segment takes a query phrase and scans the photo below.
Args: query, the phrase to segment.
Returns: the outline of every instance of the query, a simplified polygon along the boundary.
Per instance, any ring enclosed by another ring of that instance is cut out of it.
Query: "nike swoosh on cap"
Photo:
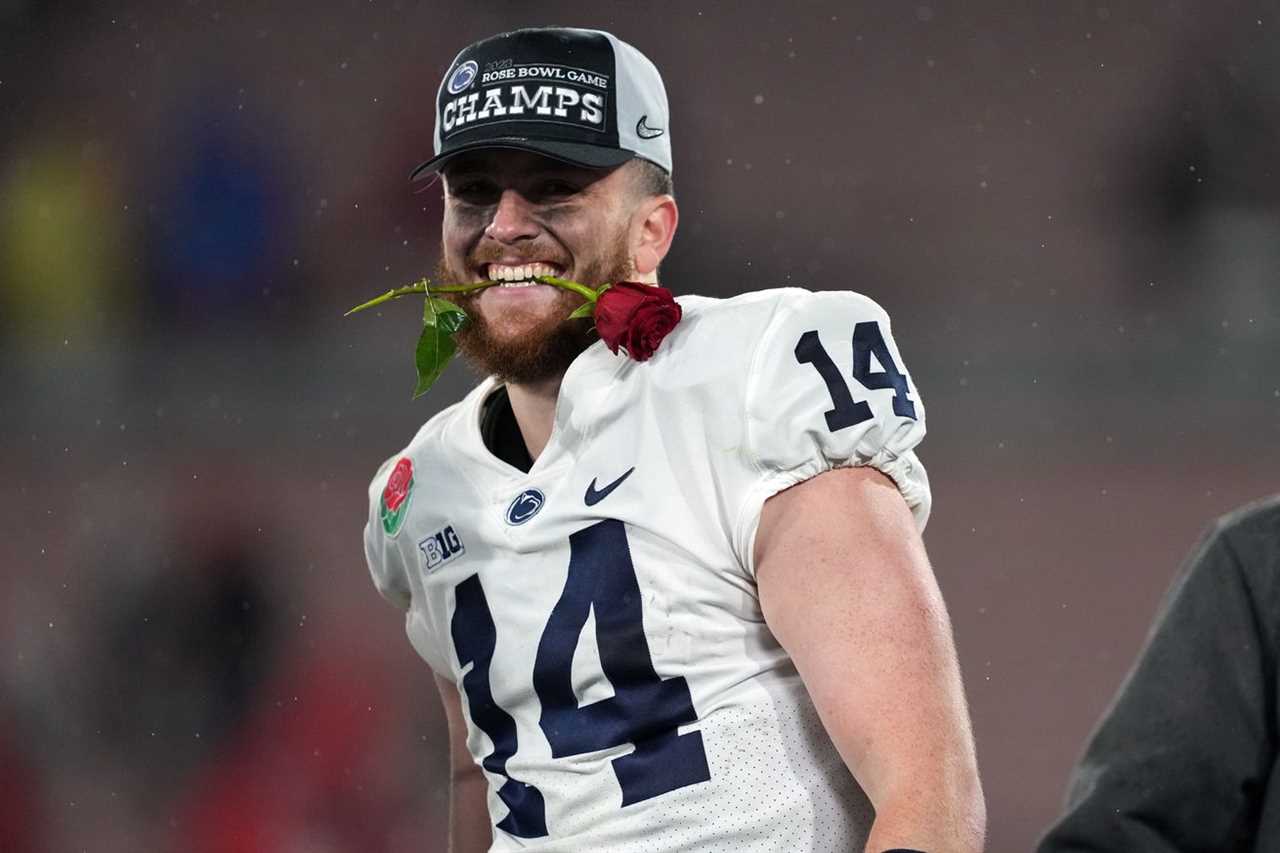
[[[666,131],[661,128],[653,128],[647,124],[647,114],[642,116],[637,123],[636,128],[636,132],[639,137],[643,139],[652,139],[660,136]]]

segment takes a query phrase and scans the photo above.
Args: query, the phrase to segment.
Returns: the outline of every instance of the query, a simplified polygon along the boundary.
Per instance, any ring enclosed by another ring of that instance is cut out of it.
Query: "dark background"
[[[923,453],[936,493],[926,540],[951,610],[975,723],[995,853],[1025,851],[1059,810],[1069,767],[1134,656],[1175,566],[1212,516],[1277,489],[1280,466],[1280,4],[1223,2],[699,3],[330,2],[0,2],[0,775],[0,848],[10,851],[441,850],[447,784],[440,713],[429,675],[367,577],[361,546],[368,477],[432,414],[475,380],[458,366],[425,399],[411,402],[417,309],[403,302],[344,321],[343,309],[434,268],[440,211],[438,188],[414,193],[405,176],[431,149],[435,87],[455,52],[468,41],[520,25],[558,23],[609,28],[647,53],[663,71],[670,94],[681,229],[663,279],[674,290],[723,296],[783,284],[864,291],[885,305],[931,418]]]

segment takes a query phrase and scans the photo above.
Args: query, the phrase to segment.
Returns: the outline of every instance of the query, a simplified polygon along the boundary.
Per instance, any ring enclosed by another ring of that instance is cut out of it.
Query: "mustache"
[[[469,255],[467,260],[469,264],[476,267],[490,263],[515,263],[519,264],[543,262],[565,269],[570,266],[570,262],[562,257],[559,252],[538,251],[534,249],[525,249],[514,251],[500,247],[478,249]]]

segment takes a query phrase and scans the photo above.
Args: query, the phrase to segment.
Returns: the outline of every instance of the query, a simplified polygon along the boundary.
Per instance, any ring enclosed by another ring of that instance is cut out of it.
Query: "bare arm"
[[[467,727],[456,685],[436,675],[436,681],[446,713],[450,747],[451,788],[450,792],[449,853],[482,853],[492,845],[493,833],[487,807],[487,783],[482,771],[472,758],[467,747]]]
[[[774,496],[765,503],[755,543],[756,571],[761,605],[768,625],[792,658],[838,751],[875,806],[876,817],[866,850],[873,853],[900,847],[938,853],[969,853],[982,850],[985,813],[968,716],[947,613],[909,510],[893,482],[876,470],[864,467],[829,471]]]

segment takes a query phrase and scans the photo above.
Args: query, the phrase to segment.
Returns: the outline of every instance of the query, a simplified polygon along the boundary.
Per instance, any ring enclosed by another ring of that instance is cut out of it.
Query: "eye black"
[[[482,204],[491,203],[496,200],[499,194],[496,186],[490,182],[479,180],[464,180],[449,188],[449,194],[456,199],[471,204]]]
[[[542,197],[549,198],[561,198],[574,195],[580,190],[575,184],[565,180],[554,179],[543,182],[539,189],[539,193]]]

